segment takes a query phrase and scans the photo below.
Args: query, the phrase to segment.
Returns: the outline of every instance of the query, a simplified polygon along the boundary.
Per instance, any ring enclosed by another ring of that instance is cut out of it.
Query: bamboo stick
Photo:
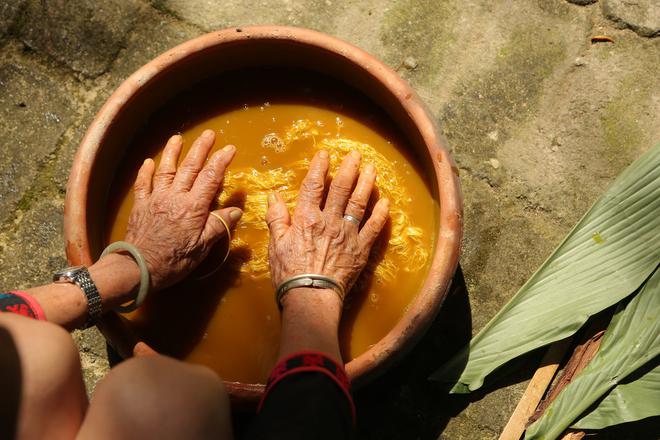
[[[570,347],[572,339],[568,338],[551,345],[546,352],[541,362],[541,366],[536,371],[529,383],[523,395],[517,405],[513,413],[499,437],[499,440],[519,440],[521,437],[527,425],[528,420],[533,414],[555,375],[561,361]]]

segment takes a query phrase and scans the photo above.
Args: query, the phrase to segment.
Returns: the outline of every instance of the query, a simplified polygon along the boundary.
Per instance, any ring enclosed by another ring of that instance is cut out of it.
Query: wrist
[[[290,289],[282,299],[282,323],[280,353],[280,358],[284,357],[303,350],[313,350],[326,353],[338,362],[342,362],[338,339],[338,332],[343,304],[337,293],[330,289],[324,289],[304,287]]]
[[[338,294],[334,290],[327,288],[305,287],[297,287],[289,290],[282,298],[282,305],[284,309],[288,304],[293,305],[310,305],[318,303],[319,305],[323,305],[334,308],[341,309],[342,305],[342,301]]]
[[[100,259],[88,268],[90,275],[96,286],[101,296],[103,302],[104,310],[110,310],[135,298],[140,282],[140,270],[138,265],[132,257],[128,253],[122,252],[115,252],[107,255]]]
[[[297,319],[305,319],[306,316],[320,324],[338,327],[342,312],[343,304],[336,292],[331,289],[325,289],[306,287],[298,287],[290,290],[282,297],[282,311],[283,319],[290,315],[295,315]],[[320,320],[314,318],[317,316],[321,316]]]

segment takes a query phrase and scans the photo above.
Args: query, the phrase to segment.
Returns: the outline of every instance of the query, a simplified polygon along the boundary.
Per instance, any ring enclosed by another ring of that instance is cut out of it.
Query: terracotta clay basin
[[[359,48],[324,34],[305,29],[273,26],[228,29],[207,34],[175,47],[145,65],[127,79],[105,103],[90,126],[76,154],[67,186],[64,226],[68,261],[74,265],[91,265],[99,256],[103,248],[103,223],[106,213],[109,189],[132,138],[148,116],[180,92],[201,81],[228,71],[245,68],[276,67],[296,68],[315,71],[347,84],[367,97],[383,110],[399,128],[413,154],[424,168],[439,209],[437,215],[439,228],[427,278],[399,321],[387,335],[361,355],[349,362],[346,367],[354,386],[360,386],[381,373],[403,357],[426,331],[439,311],[449,287],[458,263],[462,229],[462,203],[457,169],[431,117],[415,92],[390,68]],[[123,357],[131,356],[133,346],[137,339],[131,332],[122,316],[109,311],[98,325],[112,347]],[[263,392],[262,385],[227,382],[227,388],[235,403],[255,402]]]

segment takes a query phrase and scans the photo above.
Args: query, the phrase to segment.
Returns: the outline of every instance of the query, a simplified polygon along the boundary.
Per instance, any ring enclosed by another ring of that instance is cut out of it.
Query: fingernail
[[[375,168],[373,164],[367,164],[365,168],[365,172],[370,173],[368,174],[373,174],[375,172]]]
[[[229,215],[230,219],[230,220],[235,221],[239,220],[242,216],[242,211],[239,209],[234,209],[236,210],[232,210]]]
[[[183,139],[181,135],[178,134],[173,136],[172,135],[171,142],[176,144],[181,143]]]
[[[361,155],[358,151],[354,150],[353,149],[350,153],[350,154],[353,158],[358,159],[362,156]]]
[[[233,145],[226,145],[222,150],[226,152],[231,152],[229,151],[235,150],[235,146]]]
[[[277,198],[275,194],[274,193],[270,193],[267,200],[269,206],[277,202]]]
[[[211,137],[215,134],[214,133],[212,130],[208,129],[206,129],[202,134],[203,137]]]
[[[328,152],[324,150],[320,150],[319,153],[319,157],[323,159],[329,158],[328,157]]]

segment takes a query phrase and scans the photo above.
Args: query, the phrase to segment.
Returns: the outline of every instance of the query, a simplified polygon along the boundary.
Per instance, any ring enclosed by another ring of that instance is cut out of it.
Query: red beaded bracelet
[[[45,321],[46,317],[40,304],[31,296],[25,292],[19,291],[13,291],[6,293],[0,293],[0,312],[6,312],[13,313],[36,319]]]

